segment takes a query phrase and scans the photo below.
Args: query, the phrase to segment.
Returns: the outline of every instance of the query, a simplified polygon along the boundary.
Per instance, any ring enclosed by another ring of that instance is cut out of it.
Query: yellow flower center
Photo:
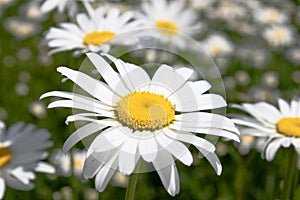
[[[287,118],[283,118],[278,121],[276,125],[277,132],[283,134],[287,136],[294,137],[300,137],[300,118],[294,117],[289,117]]]
[[[161,34],[168,36],[173,36],[177,34],[179,30],[178,29],[177,25],[171,21],[165,20],[159,20],[158,22],[157,20],[155,24]]]
[[[268,14],[266,18],[266,21],[270,23],[276,23],[277,22],[279,17],[279,13],[274,10],[271,10]]]
[[[0,169],[9,163],[12,157],[12,155],[11,151],[7,148],[3,146],[0,145]]]
[[[278,29],[274,30],[274,31],[271,37],[271,40],[275,42],[278,41],[283,41],[287,36],[286,32],[282,29]]]
[[[138,130],[142,131],[145,130],[152,131],[160,129],[167,126],[173,122],[175,118],[175,108],[168,99],[167,99],[162,95],[157,94],[148,92],[133,92],[123,97],[117,102],[116,109],[116,113],[119,121],[124,125],[134,130]]]
[[[117,35],[113,32],[109,31],[94,31],[96,32],[91,32],[86,35],[83,40],[83,43],[86,45],[100,45],[107,42]]]
[[[222,51],[222,49],[219,45],[215,44],[211,46],[213,47],[211,49],[212,53],[216,55],[216,54],[220,54]]]
[[[241,138],[241,142],[246,143],[250,143],[254,142],[255,138],[256,137],[250,136],[242,136]]]
[[[75,157],[74,159],[73,157],[73,167],[76,169],[83,169],[83,165],[84,165],[81,159]]]

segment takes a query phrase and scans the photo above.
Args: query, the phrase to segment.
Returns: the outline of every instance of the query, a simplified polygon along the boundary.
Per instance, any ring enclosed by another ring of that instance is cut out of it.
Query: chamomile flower
[[[143,20],[146,28],[153,28],[154,31],[146,29],[148,33],[153,37],[157,38],[164,44],[171,44],[177,46],[181,48],[187,48],[188,46],[183,38],[181,34],[183,34],[191,37],[200,31],[201,24],[197,20],[197,13],[193,10],[191,8],[187,8],[181,1],[173,1],[159,0],[161,1],[153,0],[148,0],[143,3],[141,7],[142,11],[138,16],[142,20]]]
[[[273,25],[273,26],[266,28],[263,33],[263,36],[267,41],[270,45],[270,46],[275,47],[286,46],[290,44],[294,41],[294,32],[292,28],[288,26],[284,25]]]
[[[294,98],[290,104],[284,100],[280,99],[279,98],[278,103],[279,109],[272,105],[268,103],[264,102],[254,103],[256,104],[245,103],[241,105],[235,105],[235,107],[240,109],[246,112],[251,115],[251,117],[242,115],[239,115],[233,120],[236,124],[241,126],[240,131],[242,135],[254,136],[260,138],[265,138],[263,154],[268,161],[273,160],[279,148],[282,147],[286,148],[292,145],[295,149],[298,155],[298,167],[300,167],[300,130],[299,126],[300,120],[300,103],[299,98]]]
[[[76,20],[78,24],[70,23],[61,23],[60,28],[52,27],[46,35],[45,38],[47,41],[49,47],[54,48],[50,53],[55,53],[70,50],[76,50],[75,54],[91,51],[96,52],[109,52],[111,45],[129,45],[133,44],[137,41],[136,32],[134,30],[139,29],[142,21],[134,20],[132,12],[128,11],[122,13],[117,8],[113,8],[106,12],[105,13],[105,8],[100,7],[100,8],[89,10],[89,15],[82,13],[76,15]],[[122,37],[122,33],[128,33],[132,31],[129,38],[127,34]]]
[[[219,160],[215,153],[215,146],[204,138],[196,136],[195,134],[215,135],[238,141],[238,132],[231,120],[221,115],[210,113],[203,111],[226,106],[226,102],[221,96],[214,94],[203,94],[211,88],[210,84],[203,80],[193,82],[188,80],[194,71],[187,68],[175,69],[166,65],[161,65],[151,79],[143,69],[133,64],[126,63],[107,54],[103,57],[93,53],[86,54],[105,82],[97,80],[81,72],[60,66],[57,70],[88,93],[91,97],[75,93],[60,91],[53,91],[45,94],[40,97],[60,97],[66,99],[55,101],[49,104],[48,108],[63,107],[75,108],[85,111],[67,117],[67,122],[84,121],[89,122],[75,131],[66,141],[63,148],[66,152],[81,140],[94,133],[99,133],[89,146],[87,156],[84,164],[83,175],[87,179],[96,176],[96,189],[102,192],[117,169],[124,175],[129,175],[133,173],[137,163],[141,158],[148,163],[152,163],[167,191],[174,196],[179,192],[179,178],[175,163],[175,158],[187,165],[191,165],[194,160],[188,148],[182,143],[193,144],[203,156],[207,158],[215,170],[217,174],[221,173],[222,168]],[[117,68],[117,72],[108,64],[104,58],[111,60]]]
[[[268,8],[262,7],[264,8],[259,8],[253,9],[253,14],[255,21],[264,24],[280,24],[285,22],[288,20],[288,16],[283,12],[282,12],[275,8],[271,7],[266,7]]]
[[[223,35],[219,34],[212,34],[207,37],[202,43],[204,49],[210,56],[215,57],[221,55],[227,55],[233,52],[233,46],[231,42],[228,38]]]
[[[0,199],[2,199],[4,195],[6,185],[17,190],[30,190],[34,188],[34,184],[30,181],[35,179],[35,172],[50,173],[54,173],[54,168],[47,163],[40,161],[47,157],[46,149],[52,146],[54,144],[49,140],[50,136],[50,133],[44,129],[40,129],[36,130],[35,126],[31,124],[26,125],[22,121],[12,125],[6,132],[4,123],[0,121],[0,192]]]

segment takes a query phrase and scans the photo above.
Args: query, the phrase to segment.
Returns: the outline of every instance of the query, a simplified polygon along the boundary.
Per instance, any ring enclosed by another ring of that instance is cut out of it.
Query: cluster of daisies
[[[163,185],[170,195],[174,196],[180,192],[179,176],[175,160],[189,166],[193,163],[193,156],[188,146],[193,145],[207,160],[218,175],[222,173],[222,165],[216,153],[216,146],[205,136],[214,136],[238,142],[241,134],[245,142],[251,141],[242,152],[247,154],[255,136],[259,138],[259,148],[267,160],[272,161],[281,145],[286,148],[293,146],[298,156],[297,165],[300,169],[300,100],[296,97],[289,104],[282,99],[278,100],[278,108],[266,102],[248,103],[232,106],[250,115],[233,115],[232,119],[210,111],[228,106],[225,100],[221,95],[208,92],[212,86],[207,80],[192,80],[194,69],[185,67],[176,68],[162,63],[151,77],[143,67],[122,60],[109,54],[121,46],[127,47],[129,51],[136,48],[148,48],[150,44],[159,48],[196,52],[198,46],[188,42],[186,38],[203,38],[198,41],[206,52],[214,59],[231,55],[237,48],[225,33],[216,31],[203,37],[206,30],[219,30],[210,26],[217,23],[209,23],[200,20],[199,13],[213,22],[223,21],[231,29],[246,37],[261,36],[273,51],[279,51],[284,47],[290,47],[296,39],[296,33],[290,25],[288,10],[292,8],[287,6],[285,10],[269,7],[255,0],[249,2],[228,0],[220,1],[188,1],[146,0],[134,11],[129,7],[113,6],[103,1],[47,0],[34,5],[40,8],[35,13],[44,14],[56,9],[60,12],[67,12],[70,20],[49,29],[43,36],[50,49],[49,54],[71,51],[75,56],[85,56],[95,69],[94,71],[100,78],[64,66],[58,67],[57,71],[78,86],[84,92],[51,91],[41,95],[41,99],[54,97],[48,108],[64,107],[78,110],[67,117],[66,123],[73,122],[80,126],[68,137],[61,150],[56,150],[50,159],[53,166],[44,161],[48,156],[47,149],[54,145],[50,140],[50,133],[44,129],[36,129],[34,125],[19,122],[6,129],[4,122],[0,124],[0,199],[4,196],[6,185],[19,190],[31,190],[34,186],[31,180],[35,179],[35,172],[55,174],[55,166],[59,175],[68,176],[73,172],[76,177],[83,180],[95,178],[95,187],[99,192],[103,192],[115,174],[129,175],[145,172],[138,167],[141,162],[151,165],[158,174]],[[88,150],[74,150],[68,153],[81,140]],[[90,136],[94,137],[91,142],[85,142]]]

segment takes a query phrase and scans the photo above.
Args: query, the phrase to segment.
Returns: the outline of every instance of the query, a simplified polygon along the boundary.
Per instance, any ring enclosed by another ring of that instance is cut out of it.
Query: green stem
[[[290,158],[289,162],[287,166],[285,179],[284,182],[284,186],[282,194],[282,200],[290,200],[292,197],[293,188],[295,175],[294,171],[297,170],[296,167],[297,158],[297,154],[293,151],[289,151],[288,153],[289,153],[288,155]]]
[[[132,173],[130,176],[129,182],[126,190],[125,200],[134,200],[136,188],[137,183],[138,179],[139,173]]]

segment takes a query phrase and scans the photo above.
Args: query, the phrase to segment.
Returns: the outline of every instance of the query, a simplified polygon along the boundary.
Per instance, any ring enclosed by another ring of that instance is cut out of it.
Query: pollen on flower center
[[[277,132],[278,132],[287,136],[294,137],[300,137],[300,118],[294,117],[289,117],[287,118],[283,118],[278,121],[276,125]]]
[[[155,24],[161,34],[168,36],[173,36],[177,34],[179,30],[178,29],[177,25],[174,22],[165,20],[159,20],[158,22],[157,20]]]
[[[83,42],[86,45],[91,45],[89,44],[96,45],[100,45],[107,42],[117,35],[113,32],[109,31],[94,31],[96,32],[91,32],[89,33],[84,37]]]
[[[0,169],[9,163],[12,157],[12,155],[11,151],[7,148],[3,146],[0,143]]]
[[[167,126],[173,122],[175,118],[175,109],[171,102],[162,95],[157,94],[148,92],[133,92],[123,97],[117,102],[116,111],[117,116],[119,121],[124,125],[134,130],[138,130],[142,131],[145,130],[152,131],[160,129]]]

